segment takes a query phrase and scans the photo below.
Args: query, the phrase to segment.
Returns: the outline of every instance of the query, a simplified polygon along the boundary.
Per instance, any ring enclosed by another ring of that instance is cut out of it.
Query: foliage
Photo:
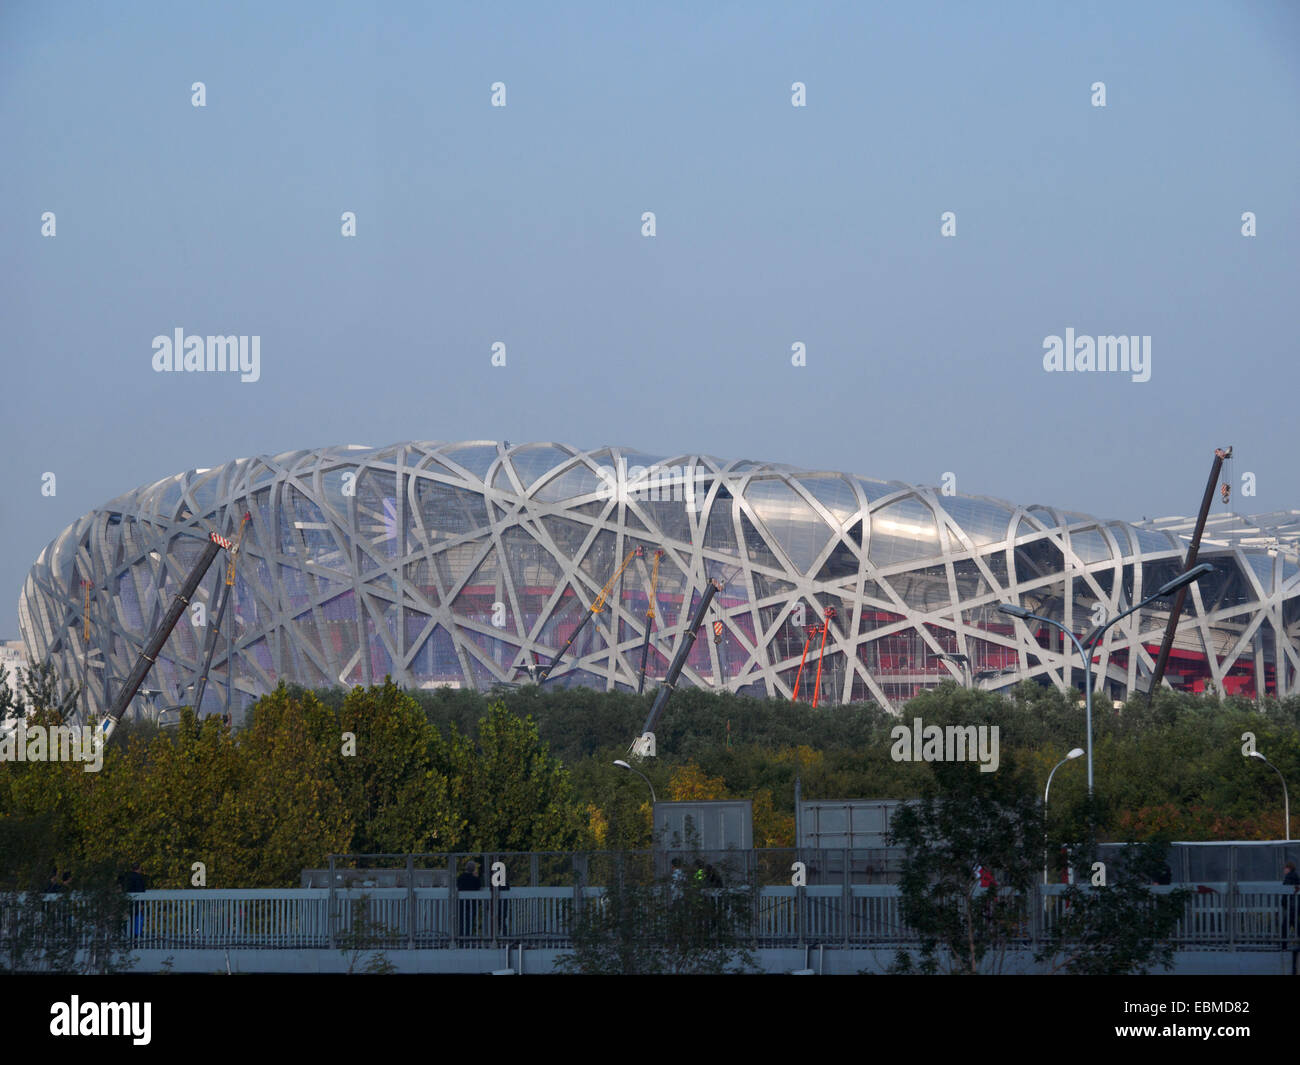
[[[560,761],[551,756],[532,719],[515,717],[502,703],[492,703],[478,725],[476,743],[472,744],[454,731],[451,740],[455,794],[467,824],[458,849],[472,851],[570,850],[577,845],[583,818],[572,791],[569,775]]]
[[[902,920],[920,936],[920,966],[923,971],[977,972],[1000,971],[1008,949],[1027,933],[1026,895],[1031,892],[1038,872],[1043,835],[1042,816],[1033,780],[1004,756],[999,771],[985,774],[975,763],[933,763],[934,779],[920,801],[897,810],[891,823],[894,842],[905,849],[900,883]],[[997,884],[982,888],[980,869],[992,870]]]
[[[0,972],[102,974],[122,972],[131,968],[130,901],[121,888],[110,866],[82,864],[72,869],[64,891],[48,895],[44,889],[0,892]]]
[[[394,932],[380,921],[371,916],[370,897],[367,893],[356,897],[339,901],[349,906],[349,918],[345,929],[336,934],[335,941],[340,952],[348,963],[347,974],[389,975],[397,972],[396,967],[388,958],[383,949],[386,942],[392,939]]]
[[[1168,847],[1164,841],[1130,845],[1119,857],[1108,857],[1104,864],[1105,883],[1094,887],[1088,875],[1068,886],[1062,895],[1052,898],[1057,918],[1050,926],[1036,960],[1049,962],[1053,972],[1086,975],[1144,975],[1154,966],[1172,969],[1175,945],[1172,939],[1191,893],[1184,889],[1152,890],[1165,866]],[[1067,849],[1069,865],[1082,872],[1091,871],[1099,858],[1096,837]]]
[[[634,877],[621,869],[600,897],[588,898],[572,929],[573,950],[556,959],[559,972],[588,975],[705,974],[756,972],[757,965],[749,945],[752,939],[753,887],[720,872],[721,881],[712,885],[702,876],[668,873],[652,879]]]

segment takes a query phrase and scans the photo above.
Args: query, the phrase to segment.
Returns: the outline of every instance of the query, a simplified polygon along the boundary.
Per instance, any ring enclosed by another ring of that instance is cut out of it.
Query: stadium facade
[[[248,459],[170,477],[100,506],[70,526],[41,553],[20,597],[20,627],[28,651],[82,686],[85,712],[103,712],[213,531],[233,536],[245,511],[252,513],[202,710],[241,709],[284,679],[310,686],[371,683],[389,674],[406,686],[487,688],[524,680],[552,659],[625,558],[633,557],[546,684],[636,690],[648,607],[655,607],[646,689],[666,671],[707,575],[724,583],[683,674],[683,684],[789,698],[804,663],[798,698],[811,700],[819,664],[821,703],[873,700],[892,709],[947,678],[992,691],[1028,679],[1065,688],[1084,684],[1080,658],[1058,630],[998,613],[998,603],[1015,602],[1086,634],[1102,611],[1112,618],[1182,571],[1188,533],[1185,518],[1141,525],[856,476],[692,455],[664,459],[614,447],[585,451],[557,444],[470,443],[328,448]],[[1199,558],[1215,567],[1189,594],[1166,676],[1175,688],[1252,696],[1294,694],[1300,665],[1300,584],[1296,513],[1212,523]],[[1110,628],[1094,660],[1099,690],[1118,700],[1146,688],[1168,615],[1162,601]],[[165,645],[132,712],[191,701],[211,621],[190,608]],[[214,603],[227,566],[219,559],[201,585],[196,602]]]

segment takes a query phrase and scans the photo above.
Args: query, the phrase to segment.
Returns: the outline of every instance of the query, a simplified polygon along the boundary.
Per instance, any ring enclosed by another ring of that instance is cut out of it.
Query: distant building
[[[8,640],[0,642],[0,673],[11,689],[16,689],[18,685],[17,671],[27,666],[27,660],[24,642],[20,640]]]
[[[861,476],[697,455],[658,458],[627,449],[473,442],[327,448],[246,459],[166,478],[97,507],[63,532],[39,555],[18,603],[22,636],[32,655],[55,662],[66,682],[83,686],[83,710],[105,709],[213,531],[233,536],[246,509],[252,515],[205,697],[204,713],[221,709],[231,682],[234,714],[283,680],[311,686],[369,684],[390,675],[408,687],[451,686],[483,690],[503,682],[525,682],[556,656],[629,552],[634,557],[546,683],[636,691],[648,607],[655,607],[646,688],[664,675],[707,577],[724,582],[682,673],[681,684],[780,698],[819,696],[823,705],[871,700],[891,710],[945,679],[991,691],[1029,680],[1069,690],[1084,682],[1076,649],[1057,629],[1001,614],[999,603],[1017,603],[1086,635],[1098,616],[1122,612],[1184,569],[1188,519],[1162,519],[1142,525]],[[1253,518],[1215,517],[1199,555],[1215,569],[1189,593],[1165,677],[1175,689],[1283,696],[1300,691],[1300,580],[1295,511]],[[1097,651],[1095,671],[1107,697],[1120,700],[1148,685],[1171,604],[1162,600],[1109,629]],[[147,679],[161,706],[186,702],[201,668],[210,628],[184,615]],[[205,577],[195,601],[212,611],[227,566],[223,555]],[[662,550],[654,599],[650,600],[652,560]]]

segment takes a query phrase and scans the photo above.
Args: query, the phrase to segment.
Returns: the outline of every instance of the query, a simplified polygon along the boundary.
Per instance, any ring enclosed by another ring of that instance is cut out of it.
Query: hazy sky
[[[953,471],[958,490],[1124,518],[1195,512],[1215,446],[1234,444],[1236,474],[1255,473],[1258,496],[1232,499],[1241,513],[1300,507],[1296,413],[1300,203],[1300,5],[1293,3],[849,3],[79,4],[8,0],[0,6],[0,315],[3,327],[0,635],[14,636],[21,583],[42,547],[80,514],[145,482],[242,456],[333,444],[504,438],[744,457],[930,484]],[[153,337],[175,332],[260,336],[260,377],[153,371]],[[1044,338],[1074,333],[1151,336],[1151,374],[1045,372]],[[341,236],[342,212],[356,212],[356,237]],[[806,84],[806,107],[792,107],[792,83]],[[492,83],[505,83],[506,107],[492,107]],[[1241,235],[1245,211],[1255,212],[1257,237]],[[956,236],[940,234],[945,211],[956,213]],[[490,365],[495,341],[506,344],[506,366]],[[55,213],[56,236],[42,236],[42,213]],[[192,106],[192,83],[204,82],[206,106]],[[641,235],[645,211],[655,212],[656,236]],[[794,343],[806,344],[806,366],[791,365]]]

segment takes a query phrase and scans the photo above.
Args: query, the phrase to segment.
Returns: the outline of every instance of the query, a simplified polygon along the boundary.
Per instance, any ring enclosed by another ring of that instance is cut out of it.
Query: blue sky
[[[1234,444],[1236,474],[1255,473],[1258,496],[1232,500],[1242,513],[1300,507],[1295,435],[1300,166],[1300,4],[836,4],[52,4],[11,0],[0,8],[0,292],[4,353],[0,527],[0,634],[16,636],[20,585],[42,547],[78,515],[145,482],[241,456],[332,444],[503,438],[746,457],[931,484],[953,471],[959,490],[1125,518],[1195,512],[1215,445]],[[261,336],[261,380],[153,372],[152,338],[175,331]],[[1070,327],[1082,335],[1151,335],[1152,379],[1044,372],[1043,339]],[[340,236],[341,212],[357,212],[357,237]],[[791,107],[792,82],[807,84],[807,107]],[[956,212],[957,236],[940,236],[942,212]],[[492,342],[507,344],[507,366],[490,366]],[[1242,212],[1255,212],[1259,236],[1242,237]],[[641,212],[656,212],[657,235],[641,236]],[[507,107],[491,107],[491,84],[505,83]],[[806,344],[807,366],[791,366],[792,343]],[[41,236],[44,211],[56,213],[57,236]],[[206,84],[206,107],[191,106],[193,82]],[[1106,83],[1106,107],[1090,104],[1095,81]],[[41,495],[43,473],[57,474],[56,496]]]

